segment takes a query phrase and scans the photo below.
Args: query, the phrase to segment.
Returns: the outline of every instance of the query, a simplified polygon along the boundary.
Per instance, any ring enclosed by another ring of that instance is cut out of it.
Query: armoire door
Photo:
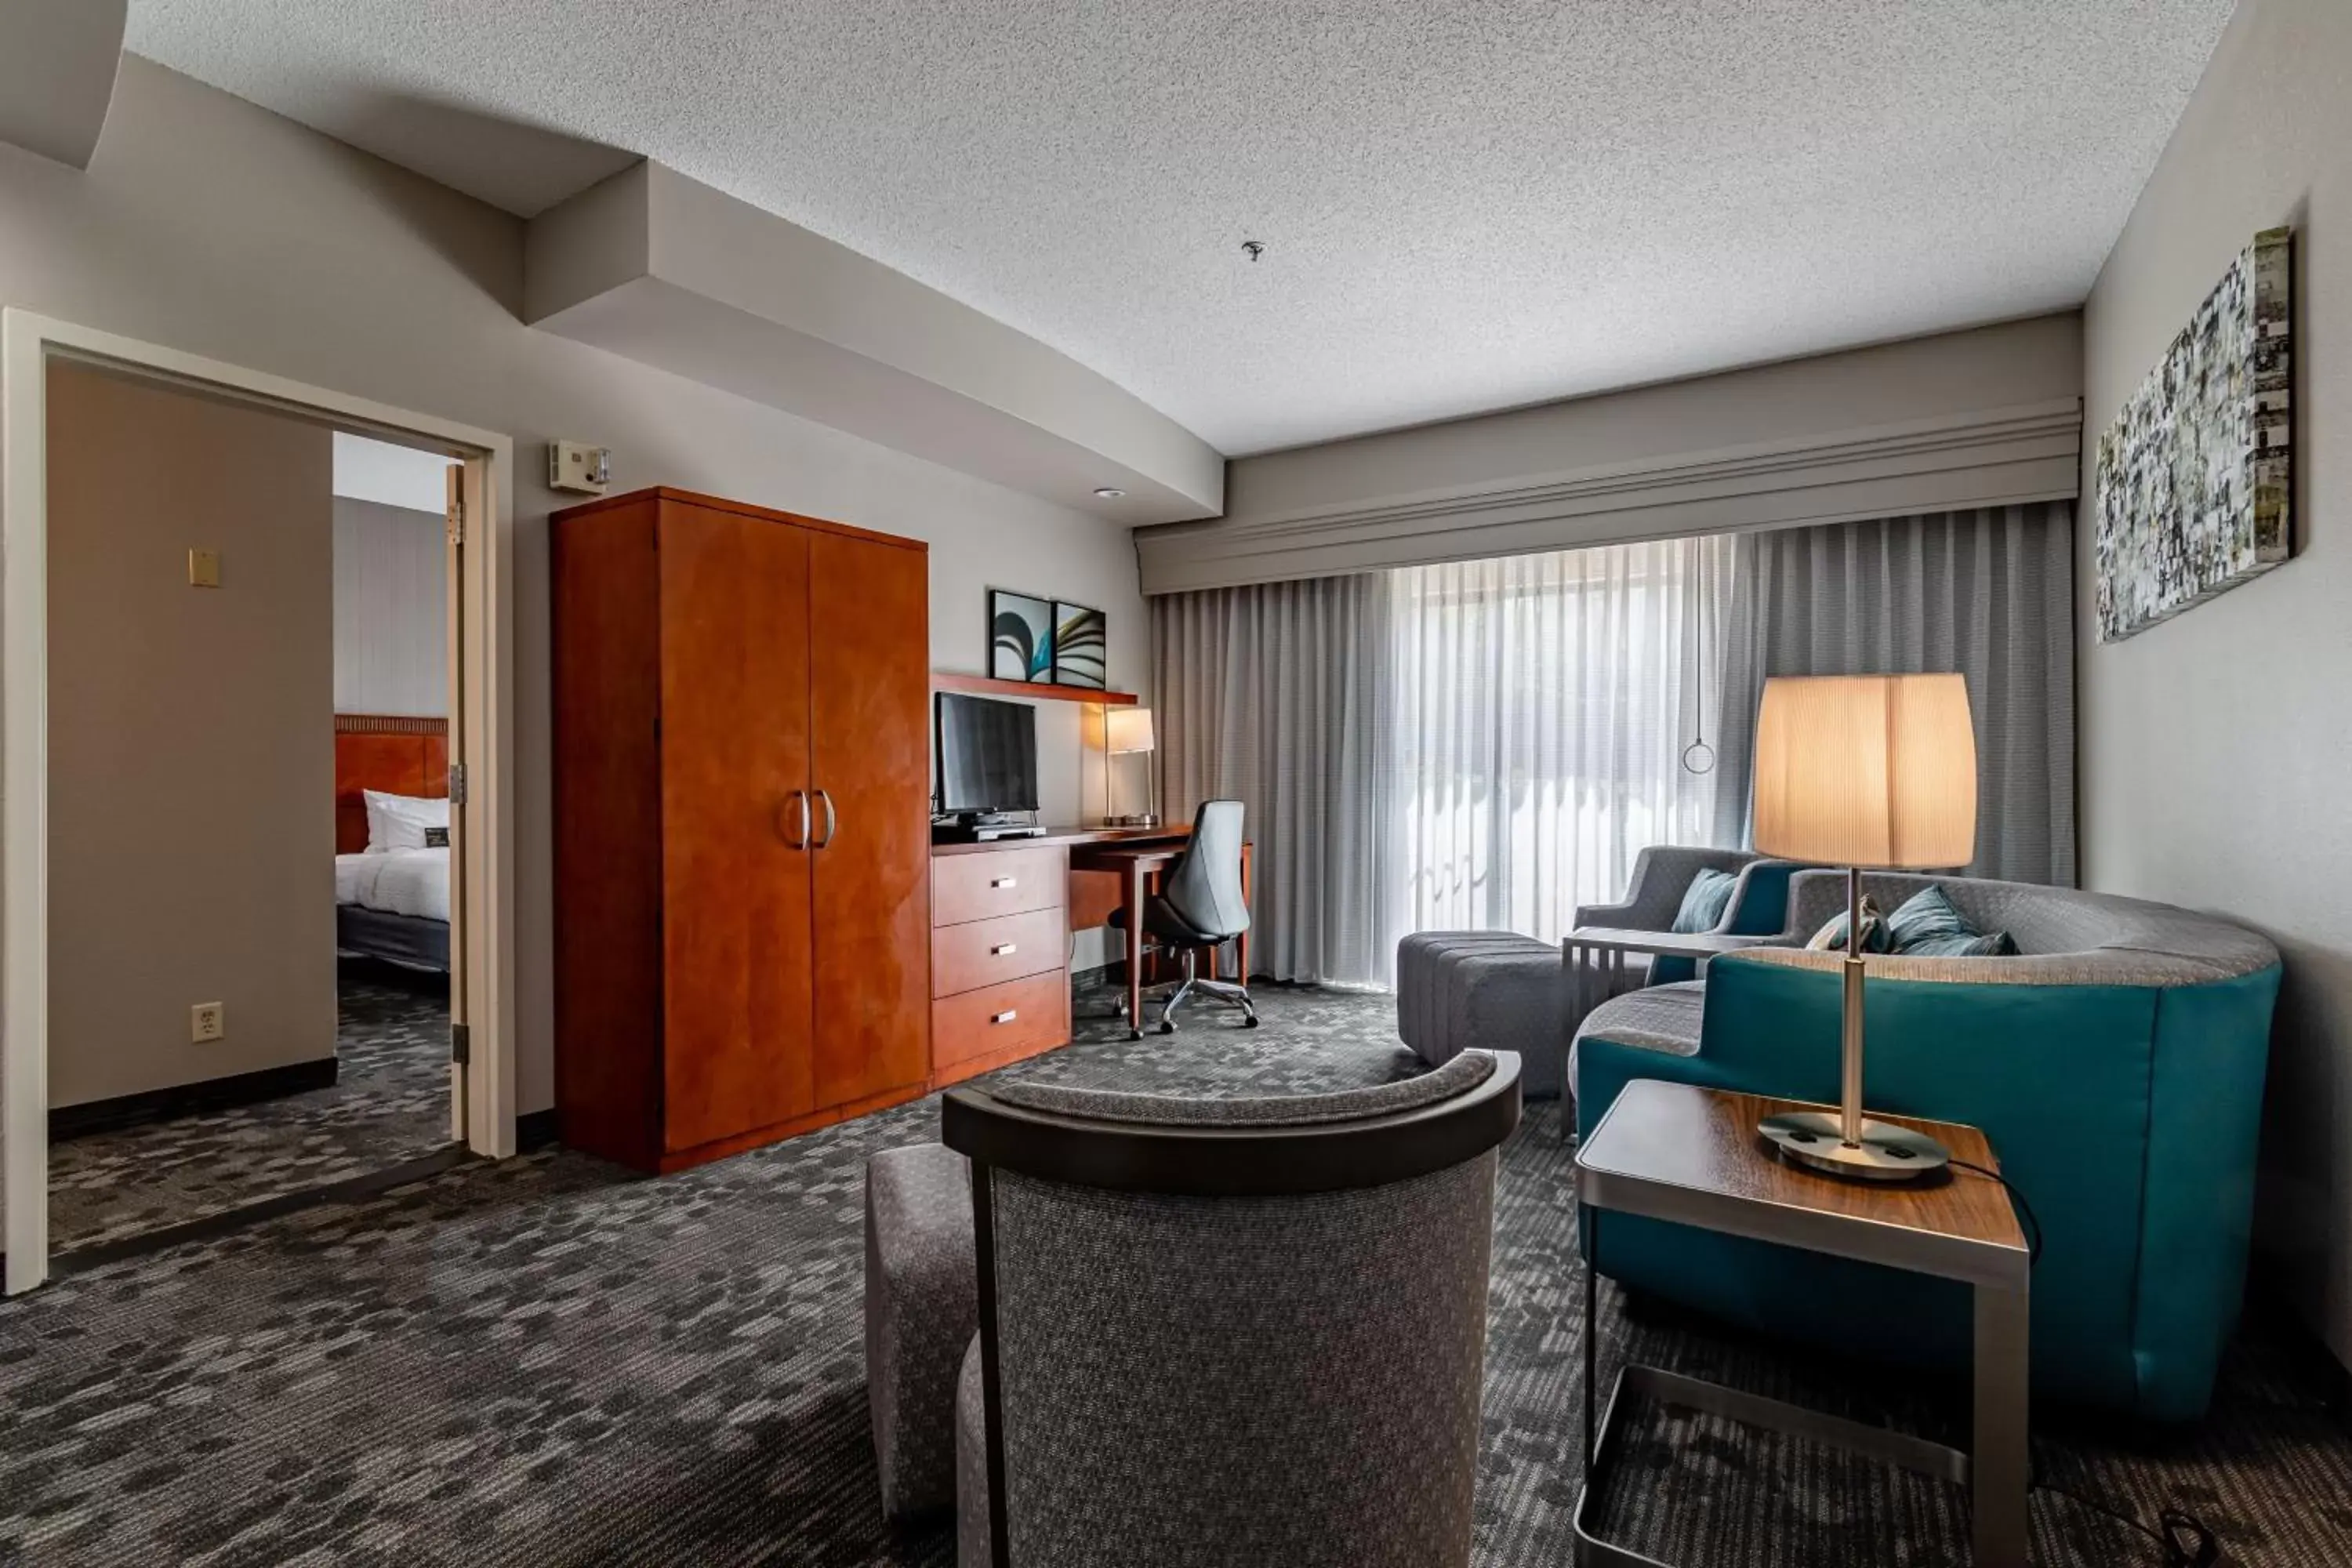
[[[814,1076],[810,764],[810,534],[789,524],[665,500],[658,544],[662,633],[661,721],[666,990],[664,1142],[673,1152],[805,1115],[819,1105]]]
[[[819,847],[813,852],[815,921],[815,1090],[820,1106],[835,1106],[920,1081],[929,1074],[929,830],[928,560],[921,551],[826,532],[810,533],[810,621],[813,781],[819,792]]]

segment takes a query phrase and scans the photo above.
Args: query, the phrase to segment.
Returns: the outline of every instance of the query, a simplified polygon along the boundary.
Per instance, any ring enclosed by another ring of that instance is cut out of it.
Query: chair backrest
[[[1179,919],[1201,934],[1220,940],[1239,935],[1249,929],[1250,918],[1242,883],[1244,803],[1228,799],[1203,801],[1196,811],[1192,831],[1184,849],[1163,878],[1161,896]]]
[[[942,1112],[943,1141],[973,1160],[980,1253],[982,1367],[994,1562],[1004,1568],[1153,1567],[1215,1560],[1308,1568],[1462,1568],[1470,1556],[1496,1152],[1519,1118],[1518,1058],[1468,1051],[1435,1072],[1397,1083],[1293,1100],[1185,1100],[1024,1083],[951,1091]]]

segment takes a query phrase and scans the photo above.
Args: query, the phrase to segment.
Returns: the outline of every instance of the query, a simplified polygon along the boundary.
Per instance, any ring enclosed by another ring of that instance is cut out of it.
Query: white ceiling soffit
[[[526,241],[525,319],[535,325],[1016,489],[1130,525],[1201,517],[1222,510],[1224,462],[1218,453],[1171,420],[1066,355],[878,263],[660,165],[646,162],[532,219]]]
[[[0,140],[76,168],[87,168],[98,142],[111,100],[126,26],[126,0],[7,0],[0,5]]]
[[[2086,294],[2233,7],[2221,0],[982,0],[927,5],[900,0],[136,0],[130,47],[465,189],[489,192],[497,151],[457,140],[427,164],[403,121],[440,110],[635,151],[879,261],[1063,352],[1235,456],[2076,307]],[[492,195],[528,216],[548,191]],[[410,110],[365,123],[371,100]]]
[[[333,434],[333,493],[337,496],[441,515],[447,504],[446,473],[453,461],[446,456],[338,431]]]

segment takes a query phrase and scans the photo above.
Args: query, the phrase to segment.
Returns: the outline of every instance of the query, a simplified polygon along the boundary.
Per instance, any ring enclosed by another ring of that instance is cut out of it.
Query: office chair
[[[1213,949],[1246,932],[1251,923],[1241,879],[1244,804],[1237,800],[1212,800],[1200,804],[1187,846],[1163,876],[1160,892],[1146,906],[1145,930],[1161,944],[1182,952],[1184,977],[1162,1005],[1159,1033],[1173,1034],[1177,1011],[1197,994],[1241,1010],[1245,1026],[1255,1027],[1259,1023],[1244,975],[1238,984],[1199,976],[1198,961],[1202,949]],[[1114,913],[1113,924],[1124,924],[1124,910]],[[1140,1030],[1139,1018],[1129,1025]]]

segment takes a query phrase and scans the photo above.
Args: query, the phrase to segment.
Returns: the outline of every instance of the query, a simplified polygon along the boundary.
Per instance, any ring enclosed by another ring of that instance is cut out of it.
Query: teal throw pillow
[[[1973,938],[1979,934],[1939,886],[1931,885],[1907,900],[1887,919],[1886,925],[1891,952],[1908,954],[1918,951],[1918,943],[1958,937]]]
[[[2017,955],[2019,951],[2011,935],[2005,931],[1983,934],[1968,933],[1926,938],[1899,950],[1906,957],[2005,957]]]
[[[1733,873],[1713,868],[1700,868],[1687,888],[1670,928],[1673,932],[1687,934],[1709,931],[1721,922],[1729,906],[1737,880]]]

